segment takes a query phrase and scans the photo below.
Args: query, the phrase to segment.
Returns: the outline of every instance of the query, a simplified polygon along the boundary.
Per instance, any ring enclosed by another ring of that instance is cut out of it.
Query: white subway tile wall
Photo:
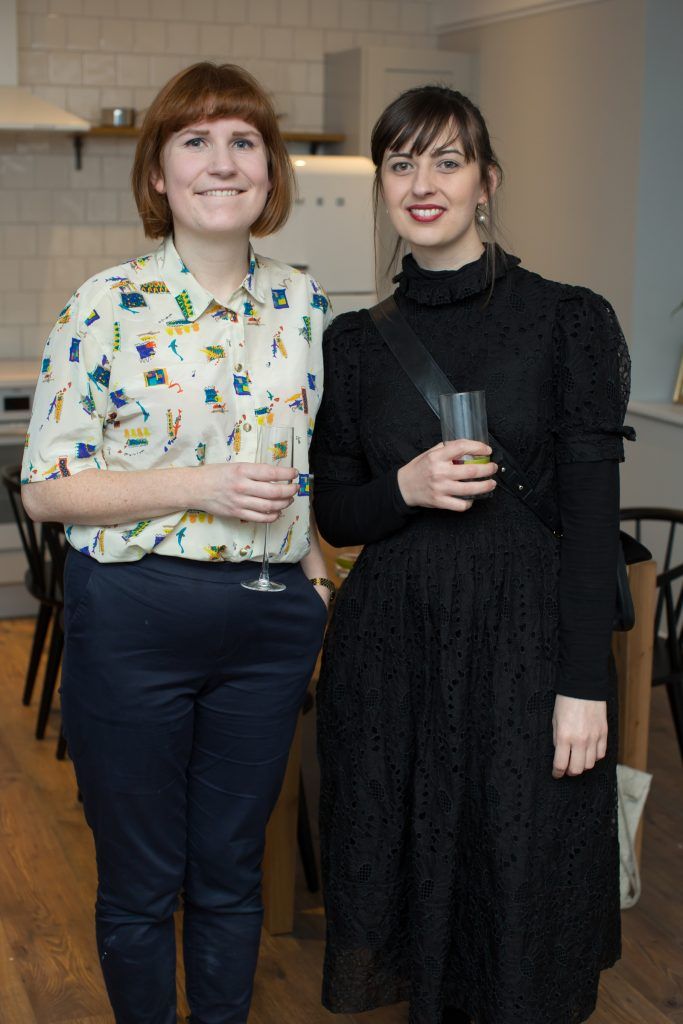
[[[97,124],[102,107],[132,106],[141,112],[171,75],[199,59],[237,62],[252,72],[273,95],[283,128],[291,130],[321,130],[323,126],[323,53],[361,45],[437,48],[436,37],[430,30],[430,0],[121,0],[19,0],[19,85]],[[82,170],[75,170],[72,139],[47,135],[0,133],[0,358],[38,359],[52,324],[75,288],[101,268],[142,252],[155,244],[144,238],[128,185],[135,141],[123,139],[87,139],[83,145]]]

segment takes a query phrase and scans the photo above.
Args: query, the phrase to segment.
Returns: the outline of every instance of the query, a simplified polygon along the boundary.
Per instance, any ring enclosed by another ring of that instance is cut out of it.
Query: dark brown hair
[[[445,130],[452,129],[453,139],[457,138],[468,162],[476,161],[479,165],[482,184],[486,190],[488,211],[485,225],[476,224],[484,241],[494,243],[487,246],[489,278],[493,282],[496,256],[496,216],[492,180],[497,187],[502,181],[502,168],[492,148],[486,123],[479,109],[463,94],[441,85],[425,85],[405,91],[385,109],[374,126],[371,137],[371,155],[375,168],[373,191],[373,206],[376,226],[379,205],[382,193],[381,178],[383,160],[388,151],[403,151],[410,145],[410,152],[420,155],[435,143]],[[401,249],[402,239],[398,238],[385,273],[389,274],[396,265]]]
[[[289,216],[295,192],[293,169],[277,123],[276,115],[270,98],[252,75],[237,65],[199,62],[179,72],[163,87],[147,110],[136,149],[131,178],[134,196],[146,235],[152,238],[161,238],[170,235],[173,229],[173,218],[166,196],[157,192],[152,181],[162,173],[160,159],[163,146],[172,134],[195,122],[232,117],[244,120],[260,132],[267,152],[271,189],[264,209],[250,230],[254,236],[263,236],[278,230]]]

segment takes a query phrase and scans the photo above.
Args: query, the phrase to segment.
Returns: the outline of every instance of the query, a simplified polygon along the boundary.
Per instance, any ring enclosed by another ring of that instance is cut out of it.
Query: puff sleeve
[[[618,462],[624,459],[623,438],[635,439],[634,431],[623,425],[630,385],[630,361],[624,337],[612,306],[602,297],[584,288],[567,288],[558,305],[554,336],[558,361],[557,420],[556,438],[557,492],[563,529],[559,586],[560,610],[560,650],[558,692],[565,695],[594,700],[606,699],[609,686],[608,658],[615,603],[619,513],[619,489]]]
[[[323,537],[334,546],[371,543],[390,535],[402,527],[413,512],[402,499],[394,469],[373,477],[363,449],[361,431],[360,388],[363,327],[360,313],[350,313],[339,316],[326,331],[323,345],[325,386],[310,452],[310,463],[314,476],[313,499],[316,522]]]
[[[604,298],[584,288],[567,288],[558,304],[554,332],[557,371],[555,449],[557,463],[591,462],[607,459],[624,460],[623,439],[635,440],[634,430],[623,425],[630,390],[630,360],[625,340],[613,308]]]
[[[106,469],[102,454],[103,426],[108,407],[110,370],[115,338],[115,331],[107,289],[96,279],[91,279],[71,299],[60,315],[45,344],[22,465],[22,484],[65,477],[90,468]]]

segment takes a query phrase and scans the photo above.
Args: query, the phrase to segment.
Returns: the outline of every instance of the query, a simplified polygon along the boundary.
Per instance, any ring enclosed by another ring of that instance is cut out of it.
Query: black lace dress
[[[595,1005],[599,972],[619,958],[620,944],[615,769],[615,707],[611,699],[609,756],[584,776],[552,780],[552,714],[555,695],[572,671],[572,647],[581,647],[581,629],[565,638],[564,671],[560,648],[560,544],[521,502],[502,488],[464,513],[406,509],[396,485],[396,469],[440,440],[439,424],[377,333],[365,311],[338,316],[327,334],[325,391],[312,451],[319,524],[333,542],[367,544],[341,591],[327,636],[318,692],[322,852],[328,932],[322,1000],[334,1012],[357,1012],[409,999],[411,1024],[440,1024],[443,1006],[459,1007],[481,1024],[576,1024],[587,1019]],[[490,430],[522,462],[532,483],[557,496],[560,467],[622,460],[623,419],[628,389],[628,355],[614,314],[606,301],[585,289],[551,283],[522,269],[514,258],[499,258],[492,298],[488,301],[486,257],[451,274],[426,274],[408,257],[396,294],[401,309],[458,390],[485,388]],[[590,693],[576,695],[603,697],[609,688],[606,651]]]

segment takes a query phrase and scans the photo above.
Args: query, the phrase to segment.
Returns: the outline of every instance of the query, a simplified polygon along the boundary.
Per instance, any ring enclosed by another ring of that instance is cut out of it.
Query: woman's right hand
[[[209,464],[202,467],[196,478],[198,485],[193,500],[196,506],[209,513],[223,517],[232,517],[259,523],[274,522],[283,510],[291,504],[298,489],[298,471],[290,467],[279,467],[267,464],[234,462],[227,464]]]
[[[495,474],[498,468],[495,463],[461,463],[464,456],[489,456],[492,448],[482,442],[460,439],[439,444],[421,454],[398,470],[399,489],[407,505],[461,511],[470,509],[473,495],[484,494],[495,490],[496,482],[490,478]]]

